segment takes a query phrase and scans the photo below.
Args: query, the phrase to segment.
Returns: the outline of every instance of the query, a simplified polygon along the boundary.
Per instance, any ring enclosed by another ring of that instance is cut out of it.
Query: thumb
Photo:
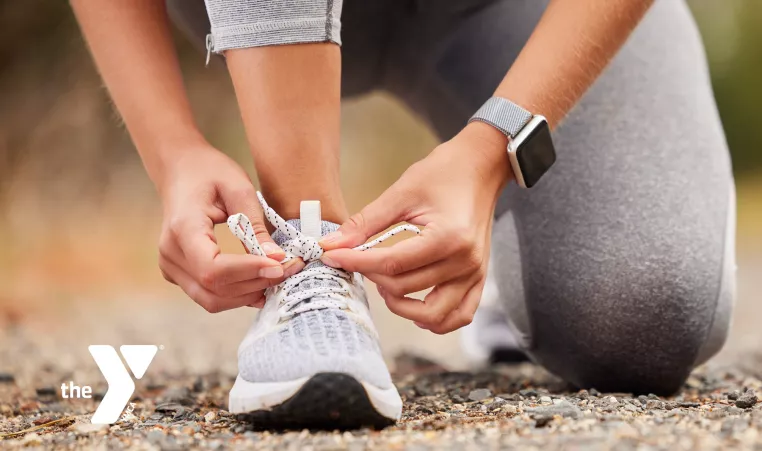
[[[370,237],[403,220],[405,205],[403,201],[405,197],[393,185],[379,197],[343,223],[337,231],[324,236],[319,243],[324,250],[329,250],[357,246],[367,241]]]
[[[239,190],[227,193],[222,192],[223,201],[227,215],[232,215],[238,213],[242,213],[248,217],[256,238],[268,258],[280,261],[286,257],[285,253],[272,239],[265,225],[261,208],[256,199],[256,193],[252,185],[245,190]]]

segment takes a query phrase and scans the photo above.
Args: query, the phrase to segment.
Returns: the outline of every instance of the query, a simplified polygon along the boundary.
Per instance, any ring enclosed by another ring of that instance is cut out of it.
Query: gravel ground
[[[756,325],[761,307],[754,296],[744,296],[738,310],[742,317],[725,357],[695,371],[678,395],[667,398],[574,389],[532,364],[496,367],[476,372],[450,371],[422,357],[396,350],[394,379],[404,399],[403,419],[395,426],[381,431],[258,431],[225,411],[227,393],[235,378],[235,348],[251,317],[237,313],[214,316],[199,313],[187,300],[157,304],[145,299],[101,305],[67,304],[54,311],[0,315],[0,448],[121,449],[270,449],[407,449],[416,450],[521,448],[526,449],[762,449],[762,403],[758,403],[757,392],[762,396],[762,356],[754,343],[759,343],[760,333]],[[138,381],[133,404],[116,425],[94,426],[88,420],[106,386],[87,350],[87,344],[162,344],[162,348],[142,380]],[[93,387],[96,400],[61,399],[60,384],[68,381]],[[451,346],[453,340],[433,338],[434,347]],[[749,277],[753,284],[742,287],[744,293],[760,282]],[[225,328],[227,333],[198,333]],[[458,353],[453,347],[442,352]]]

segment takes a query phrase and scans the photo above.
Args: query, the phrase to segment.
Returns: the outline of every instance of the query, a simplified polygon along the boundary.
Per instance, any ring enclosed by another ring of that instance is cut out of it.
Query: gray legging
[[[616,58],[554,134],[559,160],[538,186],[530,190],[506,188],[496,212],[491,267],[512,327],[519,332],[527,352],[540,364],[575,385],[617,391],[668,393],[677,390],[694,366],[714,355],[725,341],[735,293],[734,218],[734,190],[728,151],[713,98],[700,38],[687,6],[680,0],[658,0]],[[548,3],[540,0],[345,0],[342,17],[343,95],[358,95],[378,88],[393,93],[431,124],[442,139],[448,139],[462,128],[471,114],[489,97],[518,54]],[[196,8],[181,0],[172,0],[174,17],[201,42],[208,27],[201,2]]]

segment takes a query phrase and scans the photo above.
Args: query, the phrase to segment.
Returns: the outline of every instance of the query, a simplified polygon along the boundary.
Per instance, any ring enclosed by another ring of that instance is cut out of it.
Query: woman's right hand
[[[283,266],[278,262],[285,257],[284,251],[273,242],[264,224],[262,213],[249,177],[238,164],[221,152],[209,146],[184,151],[167,169],[157,184],[164,205],[164,218],[159,245],[159,265],[165,279],[180,286],[186,294],[206,310],[213,313],[243,306],[263,307],[264,302],[263,291],[302,269],[303,261],[296,259]],[[257,239],[268,257],[221,253],[214,234],[213,225],[225,222],[228,216],[237,213],[243,213],[250,217]]]

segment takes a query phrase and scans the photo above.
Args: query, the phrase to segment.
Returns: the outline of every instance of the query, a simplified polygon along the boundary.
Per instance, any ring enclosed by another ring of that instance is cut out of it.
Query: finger
[[[259,204],[256,197],[256,190],[250,185],[244,188],[236,189],[221,186],[220,191],[226,212],[230,215],[241,213],[245,214],[250,220],[256,238],[267,256],[277,261],[283,260],[286,256],[285,252],[273,241],[265,225],[263,215]]]
[[[192,276],[173,263],[166,261],[164,263],[171,272],[173,277],[186,294],[198,304],[210,313],[215,313],[261,302],[262,293],[258,292],[236,297],[225,297],[219,296],[202,286],[194,280]]]
[[[480,302],[484,286],[484,282],[474,285],[469,291],[464,299],[457,308],[451,311],[443,321],[438,324],[428,324],[422,323],[418,326],[427,329],[436,334],[445,334],[461,328],[471,323]]]
[[[464,297],[471,285],[464,285],[464,278],[449,283],[437,286],[421,301],[407,297],[395,296],[384,289],[382,294],[387,306],[393,313],[416,322],[427,324],[440,324],[452,310],[456,309]]]
[[[452,238],[435,226],[426,228],[421,235],[410,238],[387,248],[377,248],[364,251],[358,251],[350,249],[337,249],[325,252],[321,258],[324,263],[329,266],[362,273],[373,273],[389,275],[396,275],[428,265],[457,253],[461,248],[457,240]]]
[[[409,201],[393,185],[367,206],[344,222],[338,230],[323,237],[319,243],[326,250],[344,247],[352,247],[362,244],[370,237],[399,222],[404,221],[403,217]]]
[[[188,273],[193,276],[195,280],[209,290],[214,290],[218,287],[233,283],[256,278],[264,278],[275,279],[283,277],[283,269],[279,262],[269,258],[252,255],[232,254],[222,254],[213,238],[210,219],[204,218],[206,223],[187,221],[175,228],[175,239],[183,257],[178,259],[176,253],[169,252],[170,259]]]
[[[464,275],[473,271],[468,265],[464,265],[459,259],[445,259],[415,270],[392,276],[374,273],[364,273],[363,275],[378,285],[383,287],[391,293],[398,296],[402,296],[428,289]]]

